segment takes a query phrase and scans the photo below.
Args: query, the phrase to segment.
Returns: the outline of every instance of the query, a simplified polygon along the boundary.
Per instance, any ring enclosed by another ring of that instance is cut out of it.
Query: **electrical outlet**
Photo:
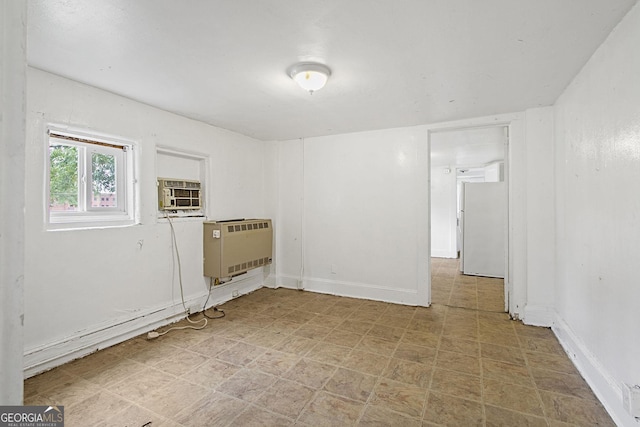
[[[234,298],[239,296],[239,294],[238,290],[233,290],[232,293],[232,297],[234,297]]]

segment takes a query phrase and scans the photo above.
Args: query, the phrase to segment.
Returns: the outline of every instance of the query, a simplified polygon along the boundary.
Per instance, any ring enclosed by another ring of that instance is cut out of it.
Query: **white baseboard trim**
[[[365,299],[381,301],[414,306],[418,305],[418,295],[416,290],[408,289],[385,287],[371,284],[351,282],[338,281],[316,278],[305,277],[303,281],[303,290],[332,295]],[[290,289],[298,289],[299,276],[281,275],[276,278],[277,287],[282,287]]]
[[[597,397],[614,421],[619,426],[639,426],[638,422],[624,409],[622,404],[623,400],[621,387],[602,365],[598,360],[587,348],[563,319],[556,315],[552,329],[564,349],[580,373],[592,389]]]
[[[145,333],[178,321],[186,317],[181,301],[162,307],[156,307],[138,312],[133,315],[110,320],[59,340],[26,349],[24,353],[24,377],[28,378],[37,374],[71,361]],[[207,303],[207,308],[219,305],[234,298],[233,294],[243,295],[259,289],[263,286],[264,279],[261,271],[246,276],[240,276],[228,283],[214,287]],[[197,296],[192,296],[185,300],[186,307],[203,307],[207,296],[205,292]]]
[[[530,325],[536,326],[549,327],[553,326],[555,319],[556,314],[554,309],[548,306],[526,305],[524,309],[523,315],[522,319],[525,324]]]

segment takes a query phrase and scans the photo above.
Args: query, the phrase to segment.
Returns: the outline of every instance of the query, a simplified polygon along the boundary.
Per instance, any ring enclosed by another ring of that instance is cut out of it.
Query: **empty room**
[[[0,143],[0,426],[41,419],[49,426],[497,426],[640,426],[640,290],[634,265],[640,264],[640,50],[640,5],[637,0],[445,1],[133,0],[0,0],[2,34]]]

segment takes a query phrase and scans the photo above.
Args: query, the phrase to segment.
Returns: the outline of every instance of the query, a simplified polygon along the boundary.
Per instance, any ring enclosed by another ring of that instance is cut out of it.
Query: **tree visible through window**
[[[78,207],[78,150],[75,146],[61,145],[50,145],[49,149],[50,155],[50,186],[49,197],[50,209],[55,210],[76,211]]]
[[[127,162],[131,162],[131,145],[121,145],[108,142],[94,141],[84,138],[49,133],[49,202],[48,210],[50,223],[113,221],[131,220],[132,198],[127,196],[127,191],[132,191],[133,179],[127,169]]]
[[[116,195],[116,164],[114,156],[97,153],[92,153],[92,187],[94,197],[92,203],[92,207],[102,207],[117,206],[116,204],[108,205],[106,203],[114,199],[110,196]]]

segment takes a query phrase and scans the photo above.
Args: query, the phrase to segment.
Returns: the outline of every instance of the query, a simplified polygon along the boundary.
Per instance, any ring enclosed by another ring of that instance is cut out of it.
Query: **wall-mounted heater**
[[[245,272],[251,269],[272,263],[272,248],[273,236],[272,223],[270,219],[244,219],[242,220],[216,221],[204,221],[204,230],[204,276],[215,278],[231,277]]]

